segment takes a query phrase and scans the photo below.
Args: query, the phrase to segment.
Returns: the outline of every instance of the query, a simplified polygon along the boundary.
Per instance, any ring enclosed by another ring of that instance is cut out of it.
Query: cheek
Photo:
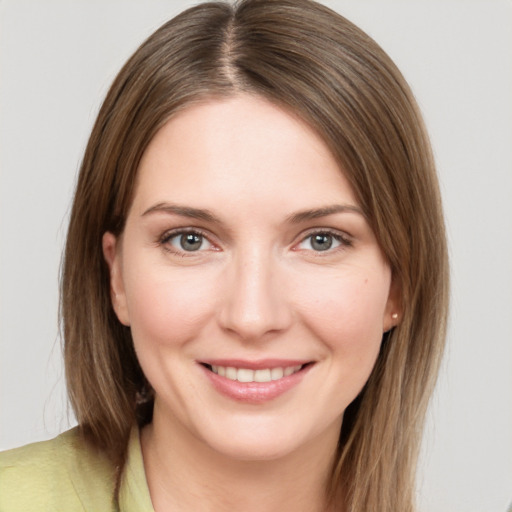
[[[213,308],[214,292],[214,287],[210,286],[211,280],[199,272],[174,271],[170,267],[148,266],[138,266],[132,263],[131,268],[142,268],[146,270],[130,276],[126,279],[126,291],[128,308],[133,338],[136,345],[142,343],[156,345],[175,345],[188,341],[207,321]]]
[[[383,333],[383,325],[390,282],[387,273],[376,274],[355,272],[340,276],[328,276],[324,279],[317,279],[315,283],[308,283],[305,289],[295,291],[297,297],[301,298],[300,309],[304,322],[333,354],[347,363],[347,367],[359,363],[354,367],[371,367],[378,353]]]

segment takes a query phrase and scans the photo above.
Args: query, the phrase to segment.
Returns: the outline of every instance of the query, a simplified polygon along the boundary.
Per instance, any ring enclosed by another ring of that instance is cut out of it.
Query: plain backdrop
[[[410,83],[423,110],[435,150],[446,211],[452,267],[452,303],[448,347],[438,387],[432,403],[422,453],[418,494],[422,512],[505,512],[512,498],[512,2],[496,0],[337,0],[325,2],[366,30],[394,59]],[[156,0],[82,1],[0,0],[0,450],[52,437],[75,423],[66,403],[57,321],[59,264],[75,177],[84,147],[102,98],[122,63],[155,28],[193,2]]]

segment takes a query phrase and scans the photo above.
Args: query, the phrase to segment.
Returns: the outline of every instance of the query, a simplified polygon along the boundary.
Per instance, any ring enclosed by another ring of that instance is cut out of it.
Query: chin
[[[237,421],[229,425],[218,425],[218,428],[203,432],[200,436],[215,452],[233,460],[244,461],[272,461],[297,456],[303,457],[308,450],[318,450],[320,446],[326,446],[325,441],[329,438],[328,445],[337,445],[341,423],[341,418],[328,426],[314,425],[308,425],[307,419],[303,417],[299,424],[289,424],[286,417],[272,418],[265,418],[263,414],[258,418],[243,418],[247,421]]]
[[[219,440],[213,440],[209,443],[211,448],[218,453],[232,460],[252,462],[265,461],[273,461],[287,457],[297,450],[297,445],[294,443],[283,443],[280,437],[276,443],[276,437],[270,439],[265,436],[258,437],[254,436],[250,439],[243,438],[233,439],[229,439],[229,443],[226,443],[227,439]]]

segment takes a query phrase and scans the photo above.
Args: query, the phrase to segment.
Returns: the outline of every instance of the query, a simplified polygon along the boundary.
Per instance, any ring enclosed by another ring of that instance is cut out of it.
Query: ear
[[[110,271],[110,292],[112,304],[115,312],[120,322],[126,326],[130,325],[127,302],[122,273],[122,257],[120,239],[110,232],[105,232],[102,239],[102,244],[103,254]]]
[[[387,332],[400,323],[402,315],[402,299],[401,286],[399,280],[393,276],[391,281],[390,288],[383,319],[383,333]]]

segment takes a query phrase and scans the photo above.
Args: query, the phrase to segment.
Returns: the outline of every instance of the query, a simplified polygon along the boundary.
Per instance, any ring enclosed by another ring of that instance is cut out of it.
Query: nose
[[[287,299],[286,288],[283,284],[278,262],[274,261],[271,255],[253,250],[234,258],[224,276],[224,281],[221,286],[221,303],[218,316],[220,325],[223,330],[228,331],[245,341],[253,341],[262,340],[285,330],[289,327],[292,317],[289,301]]]

